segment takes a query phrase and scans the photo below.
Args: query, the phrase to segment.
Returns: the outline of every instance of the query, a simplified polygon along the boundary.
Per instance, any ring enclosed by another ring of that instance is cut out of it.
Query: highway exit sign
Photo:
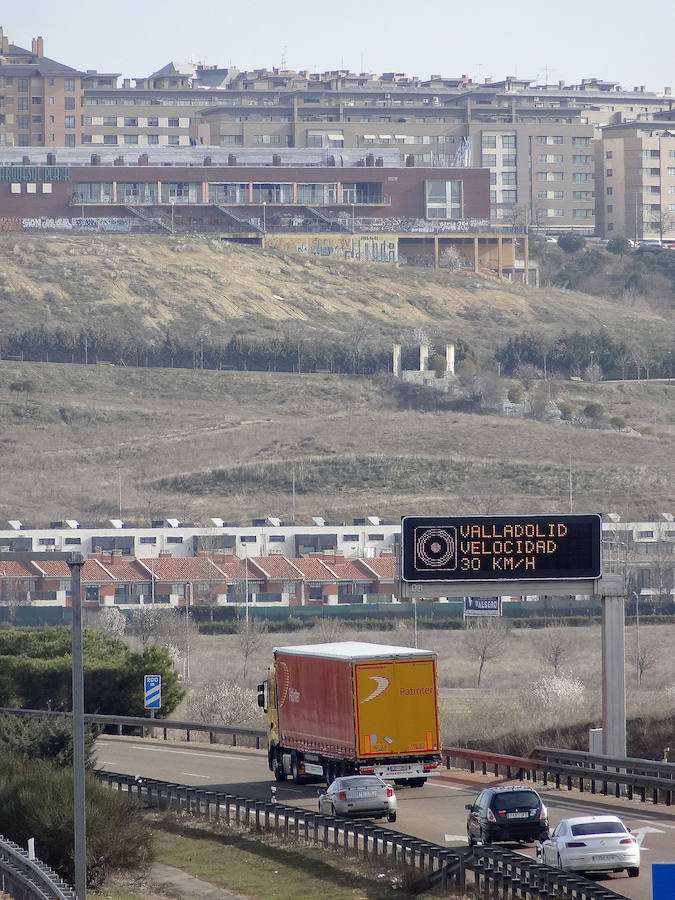
[[[406,516],[402,518],[401,574],[403,582],[448,582],[598,579],[601,575],[601,518],[598,514],[578,515],[563,515],[434,517],[430,516]]]

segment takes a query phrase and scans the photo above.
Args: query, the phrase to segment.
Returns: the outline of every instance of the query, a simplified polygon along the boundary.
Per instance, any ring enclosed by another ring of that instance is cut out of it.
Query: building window
[[[64,137],[64,146],[70,148],[75,147],[75,134],[65,134]]]
[[[64,116],[64,128],[75,128],[75,116]]]
[[[38,544],[41,545],[49,546],[53,546],[57,543],[55,538],[41,538],[39,539],[38,540]]]
[[[517,184],[517,172],[502,172],[502,184],[507,185],[513,185]]]
[[[269,535],[268,538],[269,542],[273,542],[280,543],[285,542],[286,539],[284,535]]]
[[[17,106],[18,110],[23,111],[27,111],[29,107],[28,97],[24,97],[26,98],[19,97],[17,102]]]
[[[95,182],[93,183],[74,183],[73,188],[72,201],[75,203],[93,203],[104,202],[108,203],[112,201],[112,183],[103,183]]]
[[[612,223],[608,223],[607,228],[608,231],[613,231],[614,229],[614,224]]]
[[[103,127],[117,127],[117,117],[113,116],[103,116]]]
[[[81,116],[81,123],[83,126],[92,125],[92,117],[90,116]]]
[[[516,154],[504,154],[502,157],[502,166],[507,167],[515,167],[517,163],[517,159]]]
[[[179,127],[180,123],[179,118],[171,117],[169,118],[168,119],[168,127]]]
[[[572,155],[572,161],[574,165],[591,165],[593,161],[593,157],[590,155]]]
[[[481,163],[482,167],[492,167],[496,166],[496,161],[497,159],[496,154],[490,154],[482,153],[482,161]]]
[[[135,134],[124,134],[124,143],[128,145],[137,145],[139,142],[139,135]]]
[[[496,135],[490,134],[482,134],[482,148],[486,148],[490,149],[492,148],[496,148]]]
[[[667,175],[670,176],[675,176],[675,167],[668,167],[667,170]]]
[[[64,92],[75,92],[75,78],[64,78]]]
[[[183,543],[183,536],[166,536],[166,544],[179,544]]]
[[[106,145],[117,145],[118,140],[116,135],[105,134],[103,138],[103,143]]]
[[[492,204],[496,204],[497,202],[497,191],[495,190],[490,190],[490,203]]]
[[[151,134],[147,135],[147,141],[148,145],[158,145],[159,143],[159,135],[155,134]]]
[[[159,127],[159,122],[158,117],[148,117],[147,120],[147,127]]]
[[[124,127],[138,127],[138,119],[135,117],[124,117]]]
[[[502,149],[516,149],[516,135],[502,135]]]
[[[574,201],[575,200],[591,201],[594,197],[593,191],[573,191],[572,197]]]
[[[359,534],[346,534],[342,537],[342,541],[346,543],[358,543],[359,539]]]
[[[29,88],[29,80],[25,78],[19,78],[17,82],[17,90],[23,93],[28,92]]]
[[[65,545],[81,545],[81,540],[80,538],[70,537],[66,537],[65,540]]]
[[[366,538],[370,541],[382,541],[386,540],[384,534],[374,533],[376,534],[368,534]]]
[[[461,181],[434,181],[426,181],[426,217],[436,219],[461,219],[463,207],[463,185]]]
[[[41,105],[41,97],[32,97],[30,102],[34,105]]]
[[[81,136],[81,142],[84,144],[90,144],[94,141],[91,134],[84,134],[84,132]]]
[[[538,163],[550,164],[561,163],[563,162],[563,154],[539,154],[537,158]]]
[[[593,209],[573,209],[573,217],[576,219],[580,219],[591,218],[594,214]]]
[[[607,204],[607,213],[609,214],[613,213],[613,204]]]
[[[75,97],[64,97],[64,109],[69,110],[73,110],[76,108]]]
[[[593,175],[590,173],[572,173],[572,181],[575,183],[590,183],[593,179]]]
[[[17,128],[21,130],[27,130],[29,127],[29,117],[24,115],[19,115],[21,116],[17,116]]]
[[[573,146],[590,146],[591,140],[589,137],[577,137],[572,137],[572,142]]]
[[[517,198],[517,192],[514,190],[502,190],[502,203],[515,203]]]
[[[143,544],[156,545],[156,537],[144,536],[139,537],[139,544]]]
[[[243,146],[243,135],[221,135],[221,145],[226,146]]]
[[[172,146],[178,146],[180,142],[180,137],[177,135],[169,135],[168,138],[168,144]]]
[[[258,538],[254,535],[243,535],[239,537],[240,543],[256,543]]]

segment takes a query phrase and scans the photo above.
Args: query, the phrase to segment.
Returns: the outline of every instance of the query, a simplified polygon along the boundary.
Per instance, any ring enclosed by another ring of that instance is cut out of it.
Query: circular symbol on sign
[[[445,567],[455,557],[455,541],[453,536],[443,528],[436,528],[430,527],[418,538],[416,544],[416,554],[418,562],[428,567],[438,568]]]

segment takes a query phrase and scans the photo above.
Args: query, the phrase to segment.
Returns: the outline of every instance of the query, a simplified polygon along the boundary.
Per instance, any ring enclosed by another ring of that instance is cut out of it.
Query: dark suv
[[[496,841],[518,841],[533,842],[548,837],[548,820],[546,808],[537,792],[531,788],[520,786],[486,788],[476,798],[473,803],[466,806],[469,813],[467,821],[467,839],[470,847],[479,841],[486,844]]]

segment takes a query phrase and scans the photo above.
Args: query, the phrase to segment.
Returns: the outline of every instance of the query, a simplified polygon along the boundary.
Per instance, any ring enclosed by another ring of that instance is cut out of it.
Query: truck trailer
[[[331,782],[338,777],[350,774],[373,774],[415,787],[423,785],[428,776],[436,773],[441,763],[437,692],[436,653],[420,649],[349,641],[276,648],[267,679],[258,686],[258,703],[268,716],[268,762],[276,780],[283,783],[290,776],[298,783],[309,778]]]

